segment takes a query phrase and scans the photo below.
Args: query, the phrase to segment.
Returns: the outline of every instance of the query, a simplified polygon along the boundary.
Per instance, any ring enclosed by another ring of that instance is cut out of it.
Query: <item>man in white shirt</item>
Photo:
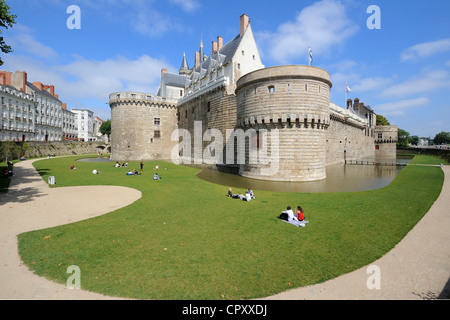
[[[284,211],[282,211],[282,213],[286,213],[288,216],[288,221],[298,221],[298,220],[297,216],[296,218],[290,206],[287,206],[286,210]]]

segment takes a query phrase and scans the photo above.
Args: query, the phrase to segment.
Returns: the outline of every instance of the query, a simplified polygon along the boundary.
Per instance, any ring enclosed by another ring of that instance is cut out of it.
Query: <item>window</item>
[[[253,60],[255,60],[256,59],[254,54],[253,56]]]
[[[242,50],[242,56],[244,56],[244,50]]]
[[[382,133],[378,133],[378,139],[382,139]]]
[[[269,93],[271,93],[275,92],[275,87],[274,86],[270,86],[268,87]]]
[[[186,109],[185,111],[185,116],[186,120],[188,116],[188,111]]]
[[[154,124],[156,125],[160,125],[160,118],[154,118]]]
[[[238,63],[237,68],[239,71],[240,69],[240,63]]]
[[[375,150],[379,150],[379,145],[375,145]]]
[[[207,112],[210,112],[211,103],[209,101],[207,104]]]
[[[155,130],[154,133],[154,137],[155,139],[160,138],[161,138],[161,135],[160,130]]]
[[[183,95],[183,90],[180,90],[180,97],[184,96]]]

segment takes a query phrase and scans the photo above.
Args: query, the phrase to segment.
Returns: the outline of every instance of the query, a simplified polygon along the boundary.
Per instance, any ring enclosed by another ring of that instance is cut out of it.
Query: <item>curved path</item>
[[[0,299],[112,299],[102,295],[81,290],[71,289],[62,284],[58,284],[36,275],[21,263],[17,248],[17,235],[24,232],[42,229],[83,220],[111,212],[130,204],[141,198],[141,192],[130,188],[110,186],[91,186],[51,188],[46,184],[32,165],[35,160],[17,163],[14,167],[15,176],[12,178],[8,193],[0,195]]]
[[[443,166],[445,176],[443,188],[438,198],[428,212],[408,234],[405,238],[381,258],[365,267],[320,284],[290,290],[267,298],[268,299],[313,299],[317,300],[322,299],[334,300],[338,299],[347,300],[373,300],[377,299],[388,300],[434,299],[441,298],[443,293],[445,299],[450,299],[450,244],[450,166]]]
[[[32,161],[16,163],[14,176],[8,194],[0,194],[0,299],[113,299],[106,296],[81,290],[69,289],[64,285],[58,284],[36,275],[23,266],[17,251],[17,235],[24,232],[78,221],[107,213],[132,203],[141,197],[141,192],[130,188],[101,186],[79,187],[49,188],[32,166]],[[286,300],[295,299],[356,299],[360,300],[375,299],[413,299],[436,298],[440,295],[449,279],[450,271],[450,188],[450,165],[443,168],[445,175],[444,185],[439,197],[429,211],[398,245],[378,260],[365,267],[320,284],[294,289],[266,298],[273,300],[282,299]]]

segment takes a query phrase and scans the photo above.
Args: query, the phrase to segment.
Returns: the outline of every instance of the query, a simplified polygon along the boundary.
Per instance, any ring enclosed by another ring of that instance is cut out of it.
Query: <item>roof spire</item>
[[[201,63],[205,60],[204,57],[204,52],[203,48],[202,35],[201,36],[201,40],[199,54],[200,52],[200,63]]]
[[[184,51],[183,56],[182,63],[180,69],[179,68],[179,73],[180,75],[185,74],[187,74],[189,70],[188,64],[186,58],[185,52]]]

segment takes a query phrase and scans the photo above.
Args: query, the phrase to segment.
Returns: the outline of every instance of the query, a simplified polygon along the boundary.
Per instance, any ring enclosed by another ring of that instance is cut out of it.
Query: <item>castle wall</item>
[[[375,139],[375,157],[383,160],[388,159],[392,159],[396,157],[396,144],[398,140],[398,126],[377,126],[374,131]]]
[[[171,141],[171,135],[177,128],[177,117],[176,100],[165,99],[142,93],[122,92],[120,93],[114,93],[110,95],[111,119],[111,125],[113,129],[111,133],[111,159],[120,161],[143,160],[170,160],[172,150],[176,144],[176,142]]]
[[[178,126],[181,129],[186,129],[189,133],[191,137],[191,157],[197,159],[194,161],[201,161],[203,151],[210,142],[203,139],[205,131],[209,129],[218,129],[222,134],[223,145],[225,146],[226,136],[226,129],[235,129],[236,121],[236,96],[227,94],[225,86],[219,86],[196,97],[179,103],[178,108],[179,117]],[[196,122],[201,122],[201,137],[195,136],[199,134],[194,130]],[[194,150],[194,139],[200,139],[202,147],[198,150]]]

